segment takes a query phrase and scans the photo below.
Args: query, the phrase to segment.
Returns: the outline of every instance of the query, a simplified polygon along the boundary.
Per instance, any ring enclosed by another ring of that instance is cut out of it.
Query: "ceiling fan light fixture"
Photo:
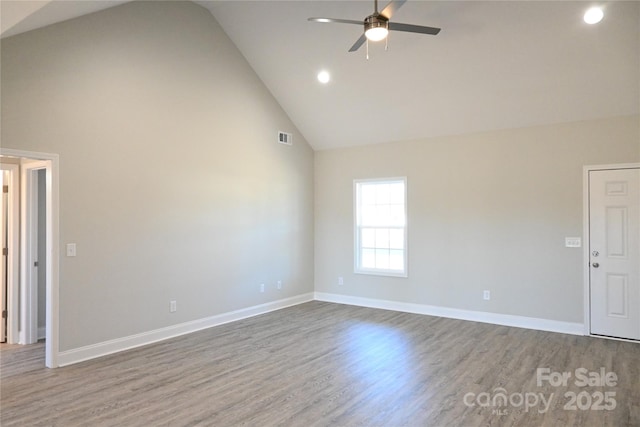
[[[365,19],[365,35],[369,41],[375,42],[383,40],[387,37],[389,31],[388,28],[388,20],[381,16],[371,15]]]
[[[383,40],[387,37],[388,33],[387,29],[383,27],[376,27],[368,29],[365,33],[365,34],[368,40],[375,42]]]

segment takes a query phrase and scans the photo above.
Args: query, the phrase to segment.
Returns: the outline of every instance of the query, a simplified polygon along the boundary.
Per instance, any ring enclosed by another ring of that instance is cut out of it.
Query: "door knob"
[[[592,262],[592,266],[595,268],[598,268],[599,267],[599,263],[595,262],[593,264]]]

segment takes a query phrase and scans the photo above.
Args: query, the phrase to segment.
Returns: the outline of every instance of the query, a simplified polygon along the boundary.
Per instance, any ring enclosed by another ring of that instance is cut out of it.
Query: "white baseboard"
[[[474,311],[427,305],[358,297],[338,294],[314,292],[314,300],[336,303],[404,312],[464,320],[507,326],[530,329],[576,335],[584,335],[584,324],[576,323],[494,313]]]
[[[584,326],[580,323],[574,323],[527,317],[466,310],[427,305],[318,292],[314,292],[263,304],[151,331],[65,351],[58,353],[58,366],[65,366],[123,351],[235,321],[315,300],[336,303],[404,312],[494,324],[522,328],[554,332],[576,335],[584,335]]]
[[[313,300],[313,292],[242,309],[189,322],[179,324],[155,330],[69,350],[60,352],[58,356],[58,366],[64,366],[138,347],[186,334],[273,311]]]

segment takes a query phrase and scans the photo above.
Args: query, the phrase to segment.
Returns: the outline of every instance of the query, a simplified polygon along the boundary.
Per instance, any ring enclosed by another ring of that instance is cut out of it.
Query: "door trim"
[[[589,173],[592,171],[634,169],[640,169],[640,163],[627,163],[623,164],[591,165],[583,166],[583,261],[583,290],[584,334],[588,336],[593,336],[605,338],[610,338],[591,334],[590,275],[590,238],[589,215],[589,196],[590,192],[589,183]],[[625,341],[625,339],[617,339]]]
[[[45,365],[50,368],[58,368],[59,346],[59,163],[59,154],[37,152],[0,148],[0,155],[37,160],[49,160],[46,169],[46,249],[47,254],[46,265],[46,328],[45,357]]]

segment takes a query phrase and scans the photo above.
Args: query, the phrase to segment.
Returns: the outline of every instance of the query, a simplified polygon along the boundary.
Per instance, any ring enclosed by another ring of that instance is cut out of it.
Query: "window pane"
[[[383,204],[389,204],[390,200],[390,185],[388,184],[377,184],[376,187],[376,204],[380,205]]]
[[[376,208],[376,217],[374,223],[377,226],[389,226],[391,221],[390,216],[390,205],[378,205]]]
[[[361,232],[361,246],[364,248],[375,248],[376,230],[374,229],[368,228],[364,228]]]
[[[389,205],[389,222],[385,225],[404,226],[405,221],[404,214],[404,205]]]
[[[369,269],[377,268],[376,267],[375,254],[375,250],[371,249],[362,249],[362,257],[361,261],[362,265],[362,268]]]
[[[404,230],[400,229],[389,229],[389,247],[392,249],[404,249]]]
[[[404,205],[404,198],[405,192],[404,187],[404,183],[395,183],[390,185],[390,204],[399,204]]]
[[[400,250],[392,250],[390,251],[389,262],[389,269],[394,270],[403,270],[404,268],[404,251]]]
[[[389,250],[385,249],[376,249],[375,252],[375,268],[382,269],[389,269]]]
[[[376,225],[377,210],[374,204],[370,206],[363,206],[361,209],[360,221],[361,221],[360,225],[365,226],[372,226]]]
[[[375,232],[375,247],[378,248],[389,248],[389,229],[376,229]]]
[[[376,202],[376,184],[366,184],[362,183],[364,184],[359,184],[361,193],[361,203],[364,205],[374,205]]]

